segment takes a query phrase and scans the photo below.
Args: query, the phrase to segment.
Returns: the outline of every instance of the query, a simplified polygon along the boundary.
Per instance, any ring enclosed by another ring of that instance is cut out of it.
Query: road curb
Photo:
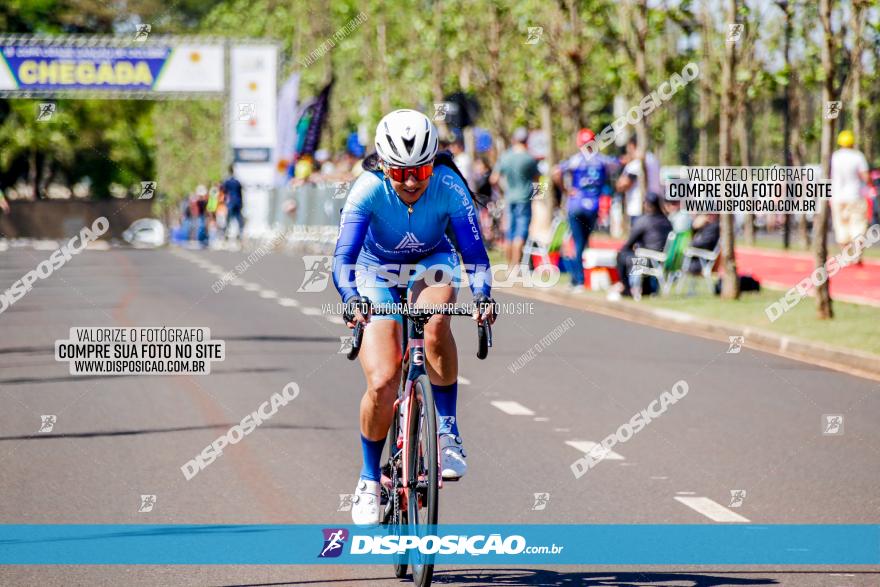
[[[646,307],[632,301],[624,300],[615,302],[573,293],[533,288],[514,287],[504,290],[514,295],[565,306],[685,334],[695,335],[727,343],[729,336],[744,336],[743,346],[873,380],[880,381],[880,355],[837,347],[779,334],[758,328],[698,317],[684,312]]]

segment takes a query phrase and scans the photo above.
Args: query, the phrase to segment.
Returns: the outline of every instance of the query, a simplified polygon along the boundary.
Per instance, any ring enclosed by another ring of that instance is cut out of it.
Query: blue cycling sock
[[[380,461],[386,440],[384,437],[380,440],[370,440],[361,435],[363,462],[360,478],[375,481],[381,481]]]
[[[457,392],[458,384],[455,382],[449,385],[432,384],[432,388],[434,395],[435,404],[439,418],[438,427],[440,433],[450,433],[458,435],[459,433],[456,415]]]

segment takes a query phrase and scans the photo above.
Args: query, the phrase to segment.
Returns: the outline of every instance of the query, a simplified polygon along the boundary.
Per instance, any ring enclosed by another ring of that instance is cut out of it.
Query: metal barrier
[[[275,232],[285,232],[289,235],[287,241],[292,244],[298,243],[331,244],[335,242],[342,210],[348,190],[338,187],[340,182],[325,182],[321,183],[307,183],[295,188],[287,187],[279,188],[273,191],[270,207],[270,224]],[[296,210],[293,216],[284,211],[291,200],[296,201]]]

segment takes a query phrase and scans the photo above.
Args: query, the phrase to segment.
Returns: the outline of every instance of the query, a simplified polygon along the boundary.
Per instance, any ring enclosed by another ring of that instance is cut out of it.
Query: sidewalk
[[[749,274],[756,278],[763,286],[774,289],[787,290],[811,274],[814,267],[812,254],[802,252],[785,252],[741,246],[736,247],[737,268],[740,274]],[[844,268],[831,278],[831,294],[834,299],[855,303],[871,305],[880,307],[880,261],[865,259],[863,266],[851,266]],[[593,235],[590,240],[591,247],[605,249],[618,249],[624,241],[609,238],[604,235]]]

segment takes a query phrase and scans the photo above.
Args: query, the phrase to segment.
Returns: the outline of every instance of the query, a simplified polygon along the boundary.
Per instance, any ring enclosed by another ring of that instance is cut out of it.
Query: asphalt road
[[[346,328],[320,309],[338,300],[331,284],[324,292],[300,293],[305,263],[295,254],[278,252],[262,257],[216,294],[211,285],[247,257],[248,252],[141,250],[84,251],[0,315],[0,515],[4,523],[62,524],[81,523],[350,523],[350,513],[340,510],[340,494],[352,493],[360,466],[357,414],[363,383],[360,368],[337,353]],[[720,343],[496,292],[498,300],[519,314],[500,317],[489,360],[477,361],[474,323],[460,319],[454,327],[461,355],[459,418],[471,468],[466,479],[441,490],[441,523],[762,523],[880,523],[880,387],[878,383],[744,348],[736,354]],[[226,340],[227,360],[213,365],[210,376],[70,376],[67,364],[54,361],[54,344],[76,326],[158,326],[210,327],[212,338]],[[840,587],[880,584],[880,569],[597,567],[495,568],[439,568],[435,582],[453,585],[792,585]],[[407,585],[382,566],[17,567],[0,567],[0,585]],[[301,387],[299,397],[190,481],[185,480],[178,467],[292,380]],[[571,474],[571,463],[679,380],[687,381],[689,394],[579,480]],[[0,251],[0,284],[4,290],[52,251],[25,247]],[[573,326],[514,373],[507,367],[566,320]],[[844,415],[843,434],[822,434],[825,414]],[[138,512],[141,494],[157,495],[153,512]],[[58,417],[51,433],[37,434],[44,413]],[[731,508],[731,489],[747,492],[740,506]],[[536,506],[535,493],[550,493],[547,502]]]

